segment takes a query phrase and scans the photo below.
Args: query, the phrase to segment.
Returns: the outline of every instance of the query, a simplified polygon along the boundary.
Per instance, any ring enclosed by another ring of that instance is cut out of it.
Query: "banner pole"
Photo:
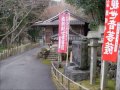
[[[119,45],[118,54],[117,67],[116,82],[116,90],[120,90],[120,43]]]
[[[117,66],[117,70],[116,77],[116,89],[114,90],[120,90],[120,41],[119,39],[118,51]],[[119,37],[120,39],[120,27],[118,27],[119,31]],[[120,24],[119,23],[119,25],[120,25]]]
[[[106,88],[107,84],[107,78],[108,66],[108,62],[103,60],[101,64],[101,77],[100,90],[104,90]]]
[[[66,62],[66,66],[68,66],[68,61],[69,57],[68,59],[69,53],[69,35],[70,23],[70,12],[69,14],[69,19],[68,17],[69,21],[68,19],[69,22],[68,33],[67,37],[68,35],[67,40],[68,38],[67,42],[68,40],[67,52]],[[68,11],[67,12],[68,14]]]
[[[68,42],[67,53],[66,62],[66,66],[68,66],[68,62],[69,50],[69,30],[68,33]]]

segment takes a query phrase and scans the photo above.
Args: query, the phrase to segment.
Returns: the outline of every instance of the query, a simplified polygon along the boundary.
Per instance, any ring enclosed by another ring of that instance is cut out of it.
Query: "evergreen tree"
[[[92,18],[90,25],[90,27],[94,28],[95,27],[99,25],[99,24],[103,24],[104,22],[105,8],[105,0],[66,0],[67,2],[76,6],[79,8],[80,7],[82,7],[87,15],[90,15]]]

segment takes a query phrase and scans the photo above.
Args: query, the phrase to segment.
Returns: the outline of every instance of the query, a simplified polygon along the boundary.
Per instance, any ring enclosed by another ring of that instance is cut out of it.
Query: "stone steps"
[[[58,54],[55,52],[50,52],[47,59],[51,59],[49,60],[53,61],[58,59]]]

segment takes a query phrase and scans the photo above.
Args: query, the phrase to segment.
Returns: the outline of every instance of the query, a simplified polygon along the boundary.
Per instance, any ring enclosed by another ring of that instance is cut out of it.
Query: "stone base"
[[[65,67],[64,70],[65,75],[74,81],[80,81],[89,79],[90,73],[90,71],[88,70],[79,70],[79,68],[75,66],[67,66],[69,67]]]

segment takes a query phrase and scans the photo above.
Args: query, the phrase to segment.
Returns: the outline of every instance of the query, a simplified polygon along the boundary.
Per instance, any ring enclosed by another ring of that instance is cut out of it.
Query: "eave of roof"
[[[47,26],[52,25],[58,25],[58,21],[53,21],[55,22],[48,22],[36,23],[35,25],[42,26],[46,26],[49,25]],[[76,21],[70,21],[70,25],[84,25],[86,23],[84,22],[78,21],[74,20]]]
[[[86,40],[87,38],[83,35],[77,35],[69,34],[69,39],[70,41],[75,40],[82,40],[80,39]],[[56,34],[50,37],[52,39],[50,40],[54,40],[57,41],[58,39],[58,34]]]
[[[39,21],[34,24],[34,26],[46,26],[50,25],[51,26],[58,25],[58,20],[55,20],[59,18],[58,17],[60,13],[55,16],[47,20],[43,21]],[[70,21],[70,25],[85,25],[83,24],[87,23],[87,21],[73,14],[67,10],[63,11],[64,12],[69,12],[71,16],[77,18],[79,20],[72,20]]]

